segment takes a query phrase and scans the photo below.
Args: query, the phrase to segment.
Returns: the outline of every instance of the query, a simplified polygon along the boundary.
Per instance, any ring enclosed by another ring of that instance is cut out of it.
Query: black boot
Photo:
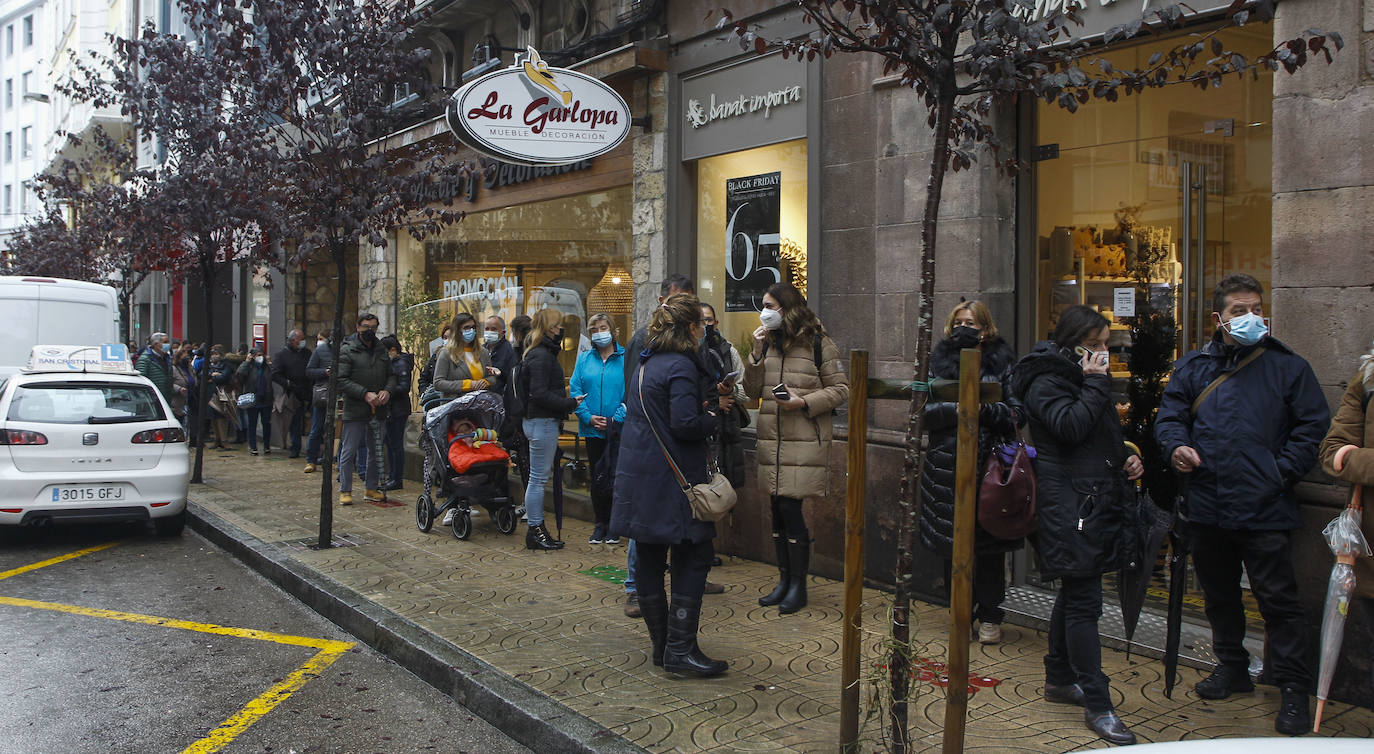
[[[530,550],[557,550],[563,547],[562,543],[557,542],[551,538],[542,525],[529,526],[526,538],[526,548]]]
[[[760,606],[771,606],[780,603],[786,594],[789,584],[789,573],[790,573],[787,541],[782,532],[776,530],[772,532],[779,572],[779,581],[776,587],[768,594],[758,600]]]
[[[702,653],[696,640],[702,599],[674,594],[666,622],[667,636],[663,664],[665,670],[673,673],[703,677],[719,675],[729,669],[726,662],[713,660]],[[644,599],[641,595],[641,606]]]
[[[787,592],[779,605],[779,614],[792,614],[807,606],[807,578],[809,566],[810,544],[809,537],[799,540],[787,539],[787,548],[789,552],[790,573]]]
[[[651,641],[653,665],[661,667],[664,665],[665,644],[667,635],[668,611],[666,595],[640,595],[638,601]]]

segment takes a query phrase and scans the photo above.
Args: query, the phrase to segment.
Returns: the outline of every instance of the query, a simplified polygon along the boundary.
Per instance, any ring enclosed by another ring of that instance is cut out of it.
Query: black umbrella
[[[563,481],[561,472],[563,453],[562,448],[558,447],[555,452],[553,467],[553,505],[557,534],[554,539],[561,539],[561,528],[563,517]]]
[[[1118,594],[1127,646],[1127,660],[1130,655],[1134,635],[1153,574],[1154,565],[1166,535],[1170,531],[1171,514],[1160,509],[1138,482],[1136,488],[1136,504],[1128,516],[1126,545],[1130,550],[1118,578]]]
[[[375,407],[373,407],[371,416],[368,422],[368,430],[371,443],[370,451],[373,459],[378,468],[378,486],[381,487],[384,480],[386,469],[385,465],[386,456],[383,450],[383,442],[384,426],[382,421],[378,419]]]
[[[1181,529],[1181,521],[1176,520],[1174,528],[1168,533],[1171,546],[1170,569],[1170,584],[1167,608],[1166,641],[1163,661],[1165,670],[1165,697],[1171,699],[1177,672],[1181,630],[1183,601],[1186,589],[1188,551],[1185,538]]]

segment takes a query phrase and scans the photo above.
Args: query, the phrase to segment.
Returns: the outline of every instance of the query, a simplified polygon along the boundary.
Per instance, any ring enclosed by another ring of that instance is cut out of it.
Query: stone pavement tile
[[[730,697],[702,706],[693,706],[615,727],[611,730],[652,752],[710,751],[729,752],[741,751],[782,752],[792,751],[789,747],[767,738],[766,734],[778,727],[776,718],[768,717],[768,724],[756,713],[758,707],[747,697]]]
[[[620,735],[643,746],[645,741],[672,731],[673,723],[669,718],[679,711],[688,709],[691,705],[638,678],[634,678],[619,686],[602,690],[598,693],[573,696],[559,701],[570,708],[589,717]],[[633,728],[633,737],[625,733]]]

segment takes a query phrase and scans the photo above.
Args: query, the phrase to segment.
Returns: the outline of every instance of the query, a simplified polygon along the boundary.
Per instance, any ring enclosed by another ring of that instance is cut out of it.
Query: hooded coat
[[[1025,407],[1037,456],[1033,463],[1037,482],[1036,530],[1031,536],[1045,578],[1097,576],[1121,567],[1129,487],[1123,467],[1127,456],[1119,418],[1111,397],[1111,378],[1104,374],[1088,374],[1055,343],[1044,341],[1018,363],[1012,375],[1012,390]]]
[[[612,533],[650,544],[672,544],[707,541],[715,537],[715,523],[693,519],[689,503],[660,446],[660,440],[690,485],[708,481],[708,439],[716,429],[717,419],[705,410],[702,380],[705,370],[696,353],[653,352],[637,361],[641,362],[626,390],[626,413],[615,478],[614,499],[610,528]],[[642,401],[638,381],[642,370],[643,376]]]
[[[925,426],[929,439],[921,480],[922,504],[920,519],[920,537],[925,548],[948,559],[952,554],[955,476],[957,448],[957,401],[928,401],[925,411]],[[981,381],[1001,383],[1004,400],[980,407],[977,469],[981,471],[994,443],[1014,438],[1016,426],[1025,423],[1025,409],[1011,392],[1011,374],[1016,362],[1015,352],[1000,336],[982,345]],[[932,378],[958,379],[960,348],[945,338],[932,349],[930,374]],[[1005,553],[1022,547],[1022,539],[1008,540],[996,539],[980,526],[976,528],[976,549],[979,554]]]
[[[1374,545],[1374,474],[1374,414],[1370,410],[1371,403],[1370,396],[1374,396],[1374,363],[1351,378],[1326,437],[1320,447],[1321,464],[1327,473],[1350,484],[1363,486],[1363,500],[1365,505],[1361,527],[1368,541]],[[1356,590],[1361,596],[1374,597],[1374,558],[1360,557],[1356,559]],[[1337,450],[1347,445],[1353,445],[1357,448],[1346,455],[1341,471],[1336,471],[1333,463]]]
[[[756,456],[759,466],[759,478],[762,489],[767,495],[801,499],[826,496],[827,492],[828,462],[833,429],[831,413],[848,400],[849,387],[838,349],[828,336],[822,336],[821,362],[818,370],[815,361],[814,340],[800,337],[786,349],[774,332],[762,360],[756,363],[751,354],[744,367],[744,389],[749,398],[762,398],[759,411]],[[785,384],[803,398],[805,405],[802,409],[781,411],[771,391],[779,383]]]
[[[272,381],[270,375],[270,366],[265,363],[259,363],[253,358],[243,360],[236,372],[241,388],[240,394],[252,393],[254,397],[253,408],[266,408],[272,405],[273,398]]]

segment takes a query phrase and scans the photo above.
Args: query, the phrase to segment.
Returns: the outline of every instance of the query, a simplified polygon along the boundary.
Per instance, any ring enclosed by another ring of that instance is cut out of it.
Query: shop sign
[[[769,287],[781,280],[780,233],[780,171],[766,174],[726,179],[726,227],[725,250],[726,279],[725,303],[727,312],[761,311],[763,297]]]
[[[680,117],[682,140],[682,160],[692,160],[805,137],[807,120],[806,87],[809,65],[800,61],[784,59],[780,54],[755,57],[701,74],[683,78]]]
[[[476,295],[498,299],[504,299],[518,294],[520,290],[520,283],[516,276],[507,274],[507,268],[503,267],[498,276],[469,278],[442,281],[442,293],[444,299],[464,298]]]
[[[516,57],[515,65],[480,77],[456,90],[449,102],[445,115],[450,129],[462,143],[483,154],[502,161],[535,166],[561,165],[585,160],[611,151],[628,136],[631,114],[628,106],[615,90],[595,78],[571,70],[547,66],[532,47]]]
[[[516,164],[483,158],[479,163],[471,163],[466,172],[431,181],[417,189],[420,200],[431,203],[445,203],[456,199],[472,203],[477,201],[479,189],[491,190],[520,184],[540,178],[555,176],[591,168],[594,160],[588,159],[560,165],[533,166]]]
[[[1177,0],[1031,0],[1026,4],[1013,4],[1012,13],[1029,22],[1039,21],[1058,13],[1076,12],[1084,26],[1069,24],[1072,36],[1078,39],[1086,39],[1101,35],[1113,27],[1130,23],[1139,19],[1153,20],[1155,11],[1167,6],[1177,4]],[[1186,15],[1199,16],[1226,9],[1232,3],[1213,0],[1202,0],[1183,6]]]

